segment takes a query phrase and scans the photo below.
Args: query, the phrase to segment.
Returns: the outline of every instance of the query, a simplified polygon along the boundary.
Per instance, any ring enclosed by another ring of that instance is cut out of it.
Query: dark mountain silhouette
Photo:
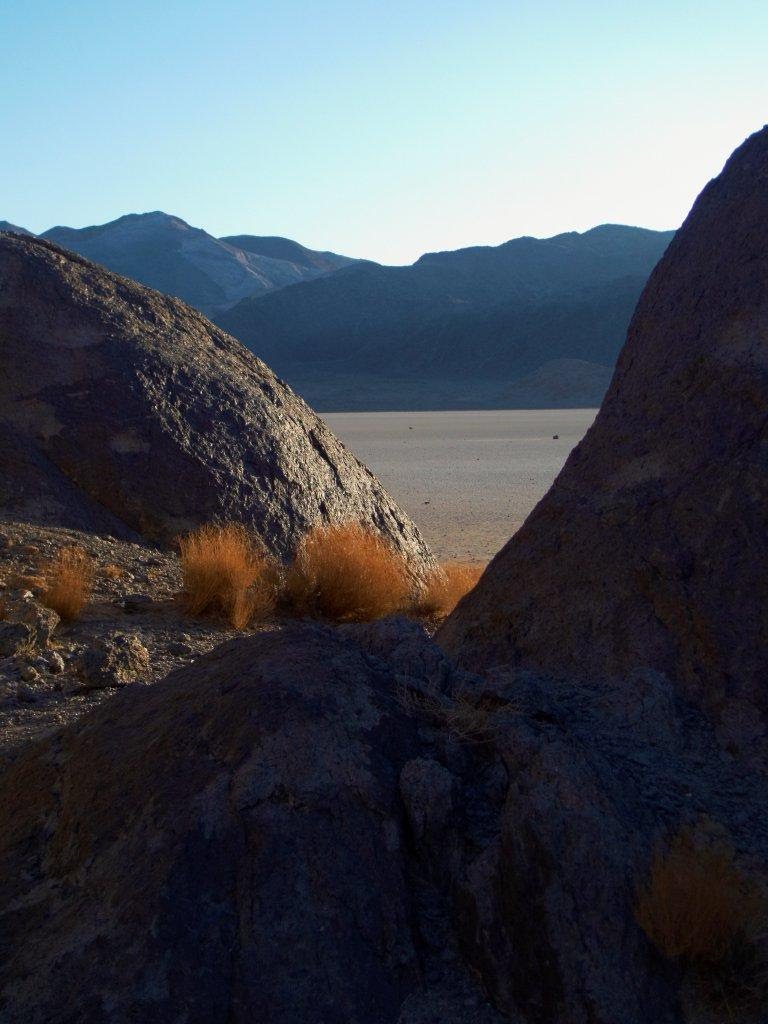
[[[358,261],[348,257],[329,252],[311,250],[293,240],[277,236],[234,235],[222,237],[221,241],[248,253],[286,261],[311,271],[326,273]]]
[[[218,239],[201,229],[192,227],[180,218],[159,211],[144,214],[129,214],[109,223],[85,228],[53,227],[41,236],[134,280],[186,301],[209,315],[226,309],[240,300],[326,273],[349,260],[330,253],[317,253],[287,239],[262,239],[239,235],[250,247],[242,248],[225,239]]]
[[[312,404],[321,409],[528,407],[595,406],[602,399],[633,309],[648,276],[674,233],[605,224],[583,233],[570,232],[547,239],[521,237],[496,247],[476,247],[425,254],[411,266],[387,266],[310,249],[293,240],[272,236],[238,235],[217,238],[173,216],[159,212],[127,215],[107,224],[81,229],[54,227],[41,236],[150,287],[180,298],[204,312],[268,362]]]
[[[602,393],[622,343],[631,314],[649,274],[674,234],[616,225],[604,225],[581,234],[573,232],[546,239],[518,238],[497,247],[480,247],[424,255],[411,267],[388,267],[361,261],[318,279],[242,301],[218,317],[218,322],[271,364],[312,402],[322,408],[416,408],[476,406],[592,404]],[[550,364],[548,387],[526,386],[526,378]],[[584,363],[591,364],[586,392]]]

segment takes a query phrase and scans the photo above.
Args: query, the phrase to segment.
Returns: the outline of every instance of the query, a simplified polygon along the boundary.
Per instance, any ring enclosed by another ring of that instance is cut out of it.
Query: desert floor
[[[336,413],[323,414],[332,429],[379,478],[392,495],[413,518],[439,558],[486,562],[498,551],[548,489],[575,444],[580,440],[597,414],[595,409],[536,410]]]

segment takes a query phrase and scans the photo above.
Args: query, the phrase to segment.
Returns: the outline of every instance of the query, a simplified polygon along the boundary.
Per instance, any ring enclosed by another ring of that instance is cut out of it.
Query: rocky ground
[[[0,599],[8,608],[5,621],[0,622],[0,765],[5,767],[28,742],[43,736],[113,696],[121,684],[149,685],[235,635],[223,622],[186,617],[178,604],[181,576],[177,555],[145,545],[128,543],[110,537],[4,519],[0,521]],[[22,617],[40,619],[47,616],[37,600],[44,567],[60,548],[74,544],[88,552],[96,568],[93,593],[80,618],[72,622],[56,621],[49,638],[26,645],[19,655],[2,652],[14,645],[11,620]],[[118,653],[107,673],[93,672],[93,663],[106,646]],[[7,637],[3,646],[3,626]]]

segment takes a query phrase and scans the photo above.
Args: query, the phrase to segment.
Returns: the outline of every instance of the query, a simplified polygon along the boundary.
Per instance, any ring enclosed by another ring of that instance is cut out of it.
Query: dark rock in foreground
[[[640,301],[608,395],[596,421],[548,493],[443,627],[439,637],[442,646],[473,668],[512,663],[586,677],[618,676],[642,665],[662,671],[744,734],[736,719],[748,724],[768,709],[768,213],[768,127],[752,136],[731,157],[721,175],[707,186],[653,274]]]
[[[291,390],[243,347],[184,304],[127,281],[43,240],[0,234],[0,476],[0,506],[5,512],[58,525],[166,542],[196,524],[218,517],[232,518],[254,527],[277,556],[287,556],[303,532],[317,522],[355,520],[376,527],[417,565],[430,557],[418,531],[370,474]]]
[[[706,721],[657,673],[638,674],[621,687],[560,686],[529,675],[500,675],[483,683],[453,668],[416,624],[394,620],[336,631],[311,625],[230,642],[151,687],[129,686],[84,719],[30,748],[0,779],[0,1017],[5,1024],[120,1024],[147,1019],[159,1024],[267,1021],[271,1024],[432,1024],[681,1024],[676,972],[665,969],[633,919],[633,902],[656,841],[705,813],[724,826],[742,856],[766,863],[768,832],[763,781],[717,749]],[[461,729],[450,713],[461,705],[466,717]],[[476,735],[465,725],[471,708]]]

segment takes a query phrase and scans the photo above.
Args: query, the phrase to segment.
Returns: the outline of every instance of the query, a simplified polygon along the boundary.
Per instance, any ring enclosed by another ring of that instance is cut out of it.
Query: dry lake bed
[[[439,558],[486,562],[499,550],[550,486],[575,444],[580,440],[596,416],[596,409],[508,410],[499,411],[326,413],[323,418],[350,449],[376,474],[389,492],[412,517]]]

